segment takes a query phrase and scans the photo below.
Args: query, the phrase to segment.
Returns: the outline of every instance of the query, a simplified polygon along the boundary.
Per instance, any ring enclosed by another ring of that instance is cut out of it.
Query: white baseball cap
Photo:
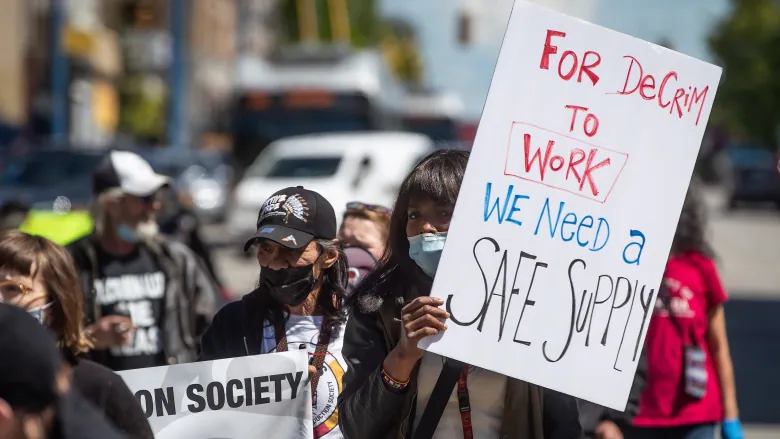
[[[135,196],[144,197],[152,195],[164,186],[170,184],[170,178],[155,172],[149,163],[137,154],[129,151],[110,151],[103,159],[93,172],[93,193],[97,195],[111,189],[119,189],[124,193]]]

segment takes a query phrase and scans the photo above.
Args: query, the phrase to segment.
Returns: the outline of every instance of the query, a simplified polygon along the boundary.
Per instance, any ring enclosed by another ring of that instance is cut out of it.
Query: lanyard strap
[[[464,439],[473,439],[473,435],[471,419],[471,412],[469,396],[467,384],[467,378],[469,367],[468,365],[464,365],[459,377],[457,393],[460,414],[462,423],[463,435]]]
[[[317,387],[327,350],[331,337],[331,329],[324,317],[313,356],[309,364],[315,367],[316,372],[311,378],[311,386],[312,404],[316,406]],[[284,352],[288,351],[288,344],[286,336],[286,331],[283,318],[276,318],[274,323],[275,329],[275,336],[277,344],[277,352]]]

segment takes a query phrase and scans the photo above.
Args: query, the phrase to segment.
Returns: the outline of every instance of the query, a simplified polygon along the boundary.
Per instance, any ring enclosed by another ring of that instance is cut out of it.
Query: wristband
[[[392,389],[400,391],[406,388],[409,384],[410,380],[403,382],[393,379],[382,367],[380,370],[381,376],[385,384],[389,386]]]

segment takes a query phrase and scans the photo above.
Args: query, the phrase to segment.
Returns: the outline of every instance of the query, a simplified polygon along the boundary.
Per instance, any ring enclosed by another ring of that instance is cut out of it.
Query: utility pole
[[[51,26],[51,56],[52,60],[51,77],[51,136],[54,142],[58,143],[66,141],[68,132],[68,60],[64,50],[62,38],[64,33],[65,15],[64,0],[51,0],[50,6]]]
[[[187,55],[186,51],[187,33],[187,13],[186,6],[187,0],[171,0],[169,14],[169,26],[172,38],[172,59],[169,71],[169,86],[170,92],[168,130],[167,136],[170,147],[183,149],[188,147],[187,140],[188,129],[187,104]]]
[[[239,58],[246,53],[247,14],[249,13],[249,9],[246,4],[246,0],[236,0],[235,4],[236,20],[236,51]]]

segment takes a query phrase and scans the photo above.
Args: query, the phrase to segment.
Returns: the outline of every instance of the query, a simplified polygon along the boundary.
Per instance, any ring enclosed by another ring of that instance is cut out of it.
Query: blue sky
[[[449,89],[459,92],[466,106],[467,117],[478,118],[482,109],[513,1],[509,0],[380,0],[384,15],[405,18],[416,27],[425,63],[428,84],[436,88]],[[567,14],[649,41],[658,42],[664,37],[671,41],[677,51],[705,60],[711,60],[706,45],[706,38],[713,24],[728,12],[729,0],[531,0]],[[473,8],[476,18],[476,43],[467,48],[461,48],[456,42],[456,18],[460,8]]]

